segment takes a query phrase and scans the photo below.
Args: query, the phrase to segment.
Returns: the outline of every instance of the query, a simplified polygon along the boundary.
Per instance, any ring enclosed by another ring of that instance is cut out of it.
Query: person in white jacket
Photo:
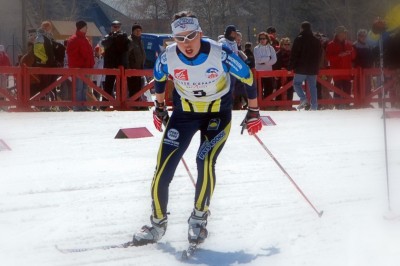
[[[255,67],[257,71],[261,70],[265,70],[269,71],[272,70],[272,66],[276,63],[277,59],[275,49],[271,46],[271,42],[269,37],[266,32],[260,32],[258,35],[258,45],[254,49]],[[274,79],[271,77],[267,78],[262,78],[262,94],[263,98],[267,97],[267,96],[271,95],[274,89]]]

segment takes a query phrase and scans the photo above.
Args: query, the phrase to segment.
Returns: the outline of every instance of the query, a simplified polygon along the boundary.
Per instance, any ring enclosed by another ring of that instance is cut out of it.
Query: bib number
[[[197,91],[193,91],[194,96],[197,97],[202,97],[206,96],[206,92],[203,90],[195,90]]]

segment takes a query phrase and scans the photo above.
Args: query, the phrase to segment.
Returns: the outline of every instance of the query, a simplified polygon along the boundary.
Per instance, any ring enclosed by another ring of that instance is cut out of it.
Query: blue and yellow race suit
[[[209,39],[202,39],[200,51],[194,58],[187,58],[178,48],[176,44],[169,45],[165,52],[159,56],[154,67],[155,87],[156,93],[164,93],[167,79],[172,78],[174,85],[173,97],[174,109],[167,125],[159,150],[157,158],[157,165],[151,188],[153,215],[157,220],[167,216],[167,209],[169,185],[173,177],[178,164],[196,132],[200,130],[200,145],[196,158],[198,172],[194,206],[198,211],[207,211],[209,207],[211,198],[215,187],[216,178],[215,173],[215,163],[229,135],[231,124],[232,97],[231,78],[236,78],[245,84],[249,98],[254,99],[257,95],[252,73],[246,64],[228,48]]]

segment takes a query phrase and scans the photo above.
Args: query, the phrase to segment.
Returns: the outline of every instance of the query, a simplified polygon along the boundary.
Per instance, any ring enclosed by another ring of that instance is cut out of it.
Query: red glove
[[[253,108],[249,107],[246,116],[241,125],[242,125],[242,129],[241,134],[243,134],[244,129],[247,129],[249,135],[253,135],[260,131],[262,127],[262,123],[259,112],[259,108]]]
[[[169,115],[164,102],[162,103],[158,103],[156,100],[155,103],[155,109],[153,112],[153,122],[157,130],[161,131],[160,132],[164,131],[162,129],[162,125],[164,125],[166,127],[167,124],[169,119]]]

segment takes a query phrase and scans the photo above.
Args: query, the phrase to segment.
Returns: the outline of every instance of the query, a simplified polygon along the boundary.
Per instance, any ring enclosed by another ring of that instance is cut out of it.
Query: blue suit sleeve
[[[257,92],[252,72],[246,63],[237,55],[232,52],[227,46],[223,45],[222,48],[222,59],[224,70],[232,75],[245,85],[248,98],[253,99],[257,98]]]
[[[155,81],[155,92],[158,93],[163,93],[165,90],[166,84],[168,77],[168,68],[167,64],[166,55],[164,51],[157,59],[153,70],[153,74]]]

